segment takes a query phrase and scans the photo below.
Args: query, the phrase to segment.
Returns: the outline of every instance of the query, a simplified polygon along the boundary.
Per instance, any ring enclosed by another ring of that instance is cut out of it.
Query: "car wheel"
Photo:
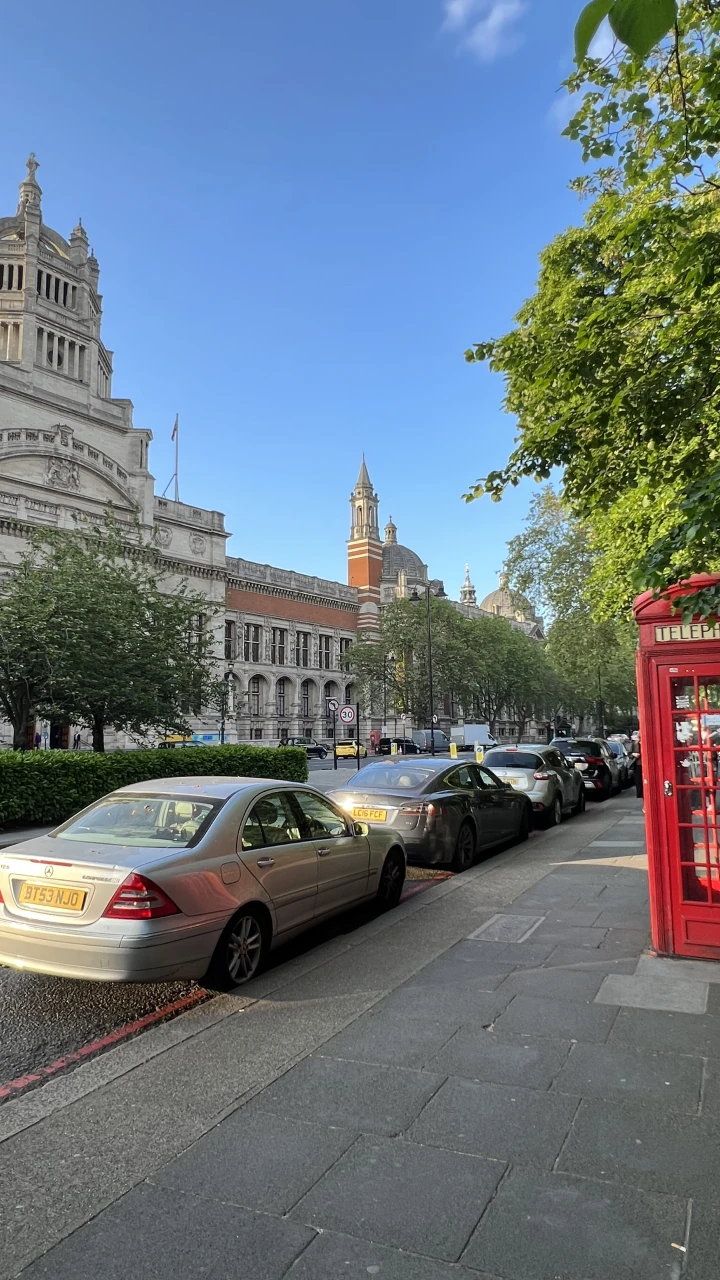
[[[517,838],[519,842],[524,842],[528,840],[532,824],[532,811],[529,805],[525,805],[522,814]]]
[[[451,867],[454,872],[463,872],[472,866],[475,858],[475,847],[476,843],[474,831],[468,822],[464,822],[460,828],[456,841]]]
[[[586,800],[584,784],[583,784],[579,793],[577,804],[573,807],[573,813],[576,815],[582,814],[585,810],[586,806]]]
[[[221,936],[212,959],[205,985],[225,991],[246,983],[255,976],[264,960],[268,944],[268,929],[259,912],[251,908],[245,908],[234,917]]]
[[[552,827],[557,826],[561,824],[563,817],[563,812],[562,799],[559,793],[556,793],[552,806],[547,815],[547,826]]]
[[[327,750],[323,750],[319,752],[319,757],[322,761],[326,759],[328,754]]]
[[[400,852],[396,849],[390,851],[387,856],[381,872],[375,902],[376,910],[383,912],[397,907],[401,900],[406,874],[405,862]]]

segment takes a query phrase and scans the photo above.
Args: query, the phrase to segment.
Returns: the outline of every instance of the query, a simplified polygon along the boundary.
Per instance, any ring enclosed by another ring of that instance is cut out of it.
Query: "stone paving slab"
[[[292,1211],[290,1220],[319,1228],[351,1234],[380,1245],[392,1246],[449,1262],[457,1261],[504,1173],[506,1165],[473,1156],[403,1141],[363,1137],[318,1183]]]
[[[394,1135],[406,1129],[444,1081],[442,1075],[396,1067],[383,1066],[313,1055],[266,1088],[258,1099],[248,1105],[248,1109],[263,1109],[291,1118],[298,1117],[325,1125],[332,1124],[372,1134]]]
[[[352,1237],[322,1231],[295,1263],[288,1274],[287,1280],[368,1280],[373,1277],[383,1280],[498,1280],[488,1275],[456,1265],[450,1265],[403,1251],[389,1248]]]
[[[623,1280],[672,1280],[672,1267],[679,1259],[671,1244],[683,1242],[686,1228],[686,1202],[682,1198],[655,1194],[605,1182],[517,1168],[508,1175],[461,1258],[463,1264],[502,1275],[507,1280]]]
[[[286,1213],[353,1144],[359,1136],[357,1132],[242,1108],[151,1177],[149,1182],[170,1192],[186,1194],[281,1216]]]
[[[595,997],[598,1003],[645,1009],[665,1010],[697,1014],[706,1013],[708,1004],[708,985],[677,977],[669,977],[661,975],[641,974],[623,975],[607,975]]]
[[[471,1020],[482,1024],[491,1023],[505,1010],[513,998],[513,991],[507,990],[502,993],[477,991],[462,984],[430,984],[412,985],[404,984],[383,1001],[383,1008],[391,1010],[404,1018],[416,1018],[445,1021],[455,1028],[465,1022]]]
[[[570,1040],[543,1040],[535,1037],[504,1035],[496,1030],[490,1031],[466,1025],[460,1030],[432,1057],[426,1059],[427,1068],[437,1073],[456,1076],[471,1080],[502,1084],[518,1085],[547,1090],[565,1062],[571,1047]]]
[[[573,1047],[566,1062],[556,1077],[553,1087],[560,1091],[584,1097],[597,1096],[611,1099],[620,1096],[630,1096],[639,1101],[656,1102],[663,1108],[691,1115],[697,1115],[703,1079],[703,1064],[701,1059],[673,1054],[652,1053],[615,1044],[593,1045],[576,1043]]]
[[[602,1043],[608,1038],[618,1010],[597,1004],[584,1004],[580,1002],[544,999],[531,995],[515,997],[509,1007],[496,1018],[494,1025],[500,1033],[517,1033],[549,1038],[573,1039],[595,1043]]]
[[[641,1105],[623,1101],[610,1104],[604,1100],[584,1100],[558,1164],[558,1170],[656,1191],[693,1197],[716,1186],[720,1145],[720,1124],[711,1122],[706,1115],[690,1116],[649,1105]]]
[[[524,1165],[537,1165],[550,1170],[560,1153],[580,1104],[580,1098],[519,1087],[485,1083],[481,1084],[451,1077],[441,1088],[407,1132],[409,1140]]]
[[[23,1272],[23,1280],[152,1280],[201,1276],[205,1280],[226,1280],[238,1276],[261,1280],[282,1280],[295,1259],[313,1239],[314,1232],[300,1223],[272,1218],[218,1202],[185,1195],[180,1196],[145,1183],[125,1195],[102,1214],[63,1241]]]
[[[680,959],[672,959],[654,956],[644,956],[639,960],[636,972],[639,976],[646,974],[655,977],[659,976],[690,981],[720,984],[720,965],[715,961],[707,961]]]
[[[407,1067],[423,1067],[454,1036],[461,1023],[460,1017],[449,1021],[435,1021],[428,1019],[404,1017],[398,1009],[389,1010],[382,1005],[358,1019],[323,1046],[323,1053],[330,1057],[382,1064],[395,1064]]]
[[[500,994],[510,991],[518,995],[527,996],[532,994],[547,999],[585,1003],[593,1000],[606,978],[602,969],[552,968],[542,967],[537,969],[528,969],[516,972],[508,976],[499,988]]]
[[[632,1008],[621,1008],[618,1014],[609,1037],[609,1042],[629,1045],[648,1051],[720,1057],[720,1019],[707,1016]]]

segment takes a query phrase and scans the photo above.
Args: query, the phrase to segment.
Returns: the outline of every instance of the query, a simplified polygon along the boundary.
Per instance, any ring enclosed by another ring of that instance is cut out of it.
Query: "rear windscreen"
[[[368,791],[375,788],[382,790],[408,790],[420,787],[437,775],[438,770],[401,764],[387,766],[378,763],[366,766],[358,776],[359,780],[357,785]]]
[[[553,743],[565,754],[587,754],[593,756],[599,756],[601,752],[599,745],[591,740],[563,740],[565,741]]]
[[[503,750],[486,752],[483,763],[489,768],[512,767],[523,769],[537,769],[543,763],[539,757],[526,752]]]

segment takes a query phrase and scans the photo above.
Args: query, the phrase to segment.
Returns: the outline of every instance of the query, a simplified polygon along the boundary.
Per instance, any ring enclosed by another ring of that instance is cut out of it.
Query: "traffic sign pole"
[[[356,747],[357,771],[360,771],[360,705],[358,702],[355,709],[356,711]]]
[[[333,709],[332,714],[333,738],[333,768],[336,772],[338,767],[337,760],[337,742],[336,729],[337,713],[336,709]]]

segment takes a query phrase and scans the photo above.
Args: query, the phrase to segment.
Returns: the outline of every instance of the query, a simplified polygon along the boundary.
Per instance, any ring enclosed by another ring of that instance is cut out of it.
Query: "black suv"
[[[614,792],[621,790],[620,773],[619,764],[605,740],[598,738],[586,739],[562,738],[556,737],[550,745],[560,750],[575,766],[581,772],[585,789],[602,800],[608,799]]]
[[[384,755],[388,755],[392,754],[391,745],[396,744],[398,754],[420,754],[421,748],[411,738],[403,737],[384,737],[379,740],[377,748],[377,754]]]
[[[301,747],[305,749],[309,758],[313,758],[326,759],[329,753],[327,747],[323,744],[311,738],[297,737],[292,737],[279,744],[280,746],[297,747]]]

